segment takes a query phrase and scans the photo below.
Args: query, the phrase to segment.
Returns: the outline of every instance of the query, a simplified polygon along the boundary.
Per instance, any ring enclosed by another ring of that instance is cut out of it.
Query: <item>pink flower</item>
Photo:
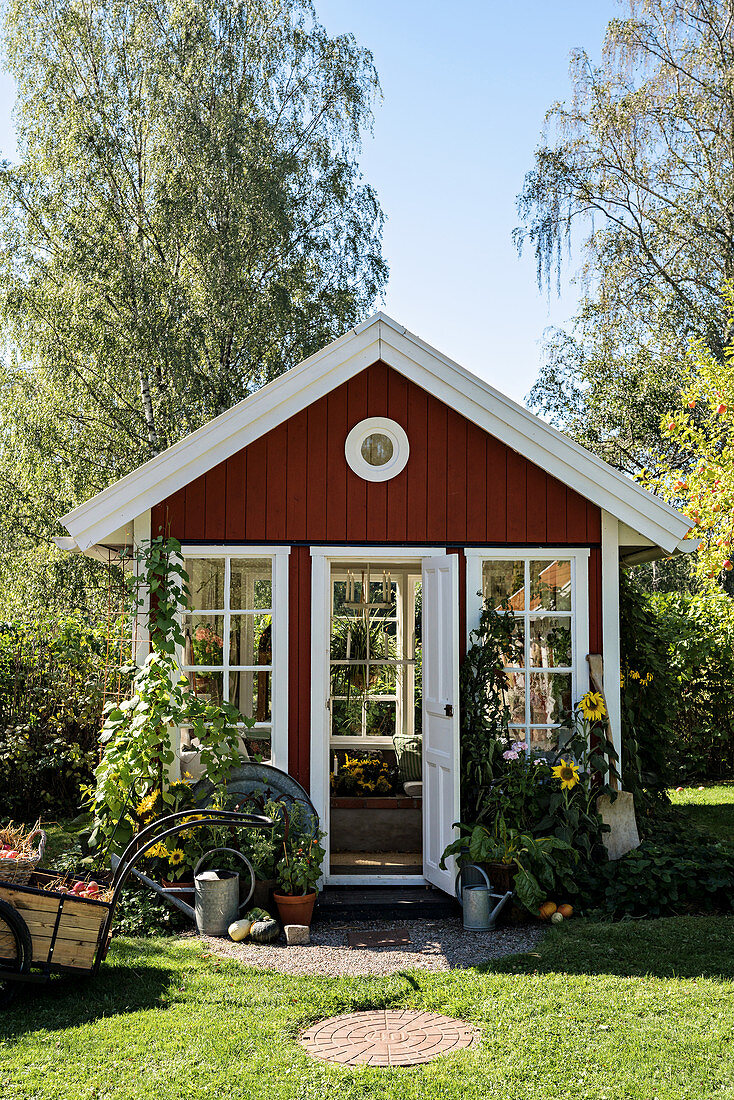
[[[504,760],[515,760],[519,759],[519,753],[512,749],[504,751],[502,755]]]

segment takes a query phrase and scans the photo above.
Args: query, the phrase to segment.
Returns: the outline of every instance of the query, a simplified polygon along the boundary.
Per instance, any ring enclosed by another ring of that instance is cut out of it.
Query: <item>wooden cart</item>
[[[159,819],[135,835],[122,855],[113,872],[89,872],[68,876],[69,887],[76,881],[96,881],[103,893],[113,892],[107,901],[79,897],[48,887],[59,880],[58,872],[39,868],[32,873],[28,882],[22,885],[0,879],[0,1008],[8,1005],[22,984],[47,982],[54,972],[90,976],[96,974],[107,953],[116,906],[123,886],[137,863],[152,846],[186,829],[204,826],[235,826],[272,827],[273,821],[263,815],[204,809],[196,811],[196,820],[192,820],[192,810],[181,811]]]

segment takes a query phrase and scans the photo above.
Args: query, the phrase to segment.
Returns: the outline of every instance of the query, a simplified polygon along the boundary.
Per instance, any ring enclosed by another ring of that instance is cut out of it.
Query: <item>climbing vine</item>
[[[217,785],[241,761],[238,724],[251,728],[255,723],[226,702],[207,702],[194,695],[178,664],[177,653],[185,644],[179,618],[189,602],[189,582],[177,540],[157,537],[141,545],[133,556],[136,567],[130,583],[130,605],[133,613],[147,620],[151,651],[141,667],[121,670],[132,676],[132,695],[122,702],[112,701],[106,708],[101,738],[102,758],[95,771],[95,785],[87,791],[95,822],[90,844],[94,847],[114,841],[115,849],[126,845],[134,830],[126,811],[132,801],[159,790],[165,803],[173,806],[174,798],[169,789],[168,773],[175,758],[171,737],[173,730],[186,726],[201,745],[201,760],[206,778]]]
[[[506,700],[506,666],[518,663],[523,652],[516,619],[504,607],[496,608],[492,603],[484,601],[478,627],[470,633],[468,650],[460,671],[460,690],[462,723],[461,746],[461,806],[463,821],[480,821],[486,809],[501,752],[510,746],[509,726],[510,714]]]

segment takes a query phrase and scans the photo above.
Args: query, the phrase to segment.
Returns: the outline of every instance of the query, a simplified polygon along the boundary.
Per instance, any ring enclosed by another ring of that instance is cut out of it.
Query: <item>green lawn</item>
[[[680,791],[672,790],[668,792],[673,805],[680,808],[681,812],[693,827],[708,832],[727,842],[734,843],[734,781],[730,783],[706,786],[701,790],[696,782]]]
[[[734,992],[733,917],[685,917],[623,925],[570,922],[550,932],[537,954],[515,957],[492,967],[439,974],[408,972],[381,979],[297,978],[251,971],[204,954],[196,940],[117,940],[97,979],[82,985],[59,979],[48,991],[28,996],[0,1018],[0,1095],[5,1100],[202,1100],[222,1096],[236,1100],[363,1100],[367,1097],[538,1100],[568,1096],[584,1100],[674,1100],[734,1097],[734,1036],[731,1007]],[[409,1007],[449,1013],[477,1024],[485,1037],[480,1048],[412,1069],[347,1069],[314,1062],[293,1041],[299,1030],[321,1016],[377,1007]]]

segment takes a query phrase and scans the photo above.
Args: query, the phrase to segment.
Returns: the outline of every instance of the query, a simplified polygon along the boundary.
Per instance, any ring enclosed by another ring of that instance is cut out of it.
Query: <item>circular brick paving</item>
[[[470,1047],[479,1041],[477,1029],[463,1022],[440,1014],[403,1010],[378,1010],[353,1013],[323,1020],[311,1027],[301,1035],[300,1042],[313,1057],[346,1065],[405,1066],[421,1064],[453,1051]]]

